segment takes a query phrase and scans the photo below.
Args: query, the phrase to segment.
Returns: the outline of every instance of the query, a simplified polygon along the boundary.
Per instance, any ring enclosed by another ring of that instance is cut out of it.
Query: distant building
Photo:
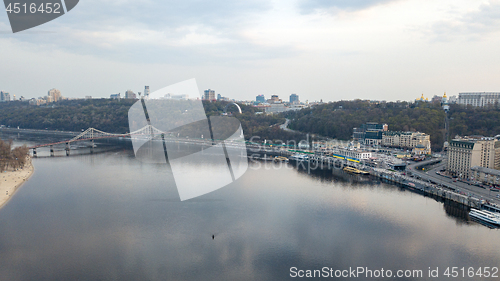
[[[91,99],[92,99],[92,96],[85,96],[85,98],[86,100]]]
[[[423,92],[420,98],[415,100],[415,102],[427,102],[429,101],[428,98],[425,98]]]
[[[61,97],[61,92],[57,89],[54,88],[50,90],[49,89],[47,97],[48,96],[51,97],[50,100],[50,102],[57,102],[61,100],[62,96]]]
[[[144,98],[147,99],[148,99],[150,94],[150,90],[149,86],[145,86],[144,93]]]
[[[10,94],[7,92],[0,91],[0,102],[9,102],[10,100]]]
[[[353,128],[353,140],[357,141],[366,145],[382,145],[382,133],[388,130],[388,124],[381,124],[370,122],[370,123],[362,124],[360,128]]]
[[[285,105],[281,103],[276,103],[278,104],[271,104],[267,107],[265,107],[265,112],[269,114],[271,114],[283,112],[289,110],[289,108],[285,107]]]
[[[256,96],[256,102],[259,103],[265,103],[266,101],[266,100],[264,95],[260,95]]]
[[[267,102],[271,104],[274,103],[280,103],[282,102],[281,98],[280,100],[278,95],[273,95],[272,94],[271,99],[270,98]]]
[[[110,97],[112,99],[120,99],[121,94],[119,93],[117,94],[111,94]]]
[[[125,93],[125,97],[123,98],[128,99],[136,99],[137,97],[135,93],[131,90],[127,90]]]
[[[340,148],[335,151],[341,154],[339,155],[345,156],[350,158],[354,158],[360,160],[366,160],[372,157],[372,153],[367,151],[365,151],[358,149],[348,149]]]
[[[210,89],[204,91],[203,100],[207,100],[212,101],[216,100],[215,91]]]
[[[448,98],[446,94],[446,91],[441,99],[441,104],[443,108],[446,112],[448,112],[450,108],[449,106],[449,102]]]
[[[431,147],[430,136],[424,133],[418,132],[387,131],[383,132],[382,139],[382,145],[387,147],[391,147],[407,149],[412,149],[413,152],[419,154],[431,154]]]
[[[185,100],[189,99],[189,96],[186,94],[182,94],[174,95],[176,94],[167,93],[164,97],[165,99],[180,100]]]
[[[451,104],[457,104],[458,102],[458,97],[456,96],[450,96],[448,99],[448,103]]]
[[[296,94],[292,93],[290,96],[289,101],[291,104],[298,103],[299,103],[299,96]]]
[[[456,176],[463,178],[470,178],[472,174],[471,168],[477,166],[492,169],[500,169],[500,143],[496,138],[476,137],[466,137],[462,138],[456,138],[451,141],[448,148],[448,158],[447,169],[450,174]]]
[[[489,105],[494,105],[500,103],[500,92],[472,92],[470,93],[459,93],[458,102],[458,104],[467,105],[469,105],[481,107]]]
[[[434,95],[434,96],[431,100],[432,103],[436,103],[440,104],[442,101],[442,97],[440,96]]]

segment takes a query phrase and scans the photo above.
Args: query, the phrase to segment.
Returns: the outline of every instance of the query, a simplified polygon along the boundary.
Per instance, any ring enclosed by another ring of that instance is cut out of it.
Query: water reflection
[[[382,183],[370,184],[317,171],[311,175],[293,168],[268,169],[251,162],[246,174],[228,186],[193,200],[180,202],[171,172],[163,165],[145,164],[136,161],[131,150],[96,155],[34,159],[35,174],[0,212],[0,276],[6,280],[51,280],[72,279],[91,280],[112,279],[135,280],[288,280],[291,266],[303,269],[320,269],[324,266],[340,269],[359,266],[390,269],[422,269],[425,273],[429,266],[443,268],[447,266],[498,266],[500,259],[498,232],[476,224],[456,223],[462,212],[432,199]]]

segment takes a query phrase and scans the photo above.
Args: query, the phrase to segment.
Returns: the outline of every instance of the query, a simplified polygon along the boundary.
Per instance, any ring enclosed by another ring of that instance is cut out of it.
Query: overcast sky
[[[452,0],[294,0],[274,1],[250,0],[223,0],[217,1],[195,0],[170,1],[136,0],[81,0],[77,6],[67,14],[46,24],[13,35],[5,11],[0,14],[0,89],[16,95],[30,98],[45,95],[50,88],[58,88],[66,97],[104,97],[131,89],[135,92],[143,91],[145,85],[149,85],[152,91],[187,79],[196,78],[200,90],[210,88],[229,98],[250,100],[260,93],[268,97],[274,93],[287,100],[291,93],[298,93],[301,101],[354,99],[391,100],[412,100],[423,94],[428,98],[446,91],[449,96],[468,91],[500,91],[500,1]]]

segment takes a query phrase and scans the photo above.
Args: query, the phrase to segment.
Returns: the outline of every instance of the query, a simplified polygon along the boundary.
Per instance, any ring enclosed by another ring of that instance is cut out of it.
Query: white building
[[[452,140],[448,148],[448,156],[447,169],[450,174],[463,178],[469,178],[472,174],[471,168],[477,166],[492,169],[499,169],[500,145],[500,143],[494,138],[469,138],[457,138]]]
[[[341,155],[352,158],[355,158],[361,160],[366,160],[372,157],[372,153],[371,152],[355,149],[352,150],[339,148],[338,150],[333,153],[337,152]]]
[[[478,106],[482,107],[488,105],[488,104],[495,105],[496,103],[500,103],[500,92],[473,92],[469,93],[459,93],[458,104],[467,105]]]
[[[418,132],[411,132],[391,131],[387,131],[383,132],[382,139],[382,145],[388,147],[392,147],[410,149],[418,148],[419,154],[431,154],[431,147],[430,136],[424,133]]]

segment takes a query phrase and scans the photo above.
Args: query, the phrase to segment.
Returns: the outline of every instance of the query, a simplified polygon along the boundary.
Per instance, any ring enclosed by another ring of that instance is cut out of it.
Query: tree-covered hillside
[[[314,107],[295,112],[287,112],[286,117],[293,120],[290,124],[289,128],[303,132],[313,133],[334,138],[347,140],[352,137],[353,128],[367,122],[388,123],[389,130],[400,131],[420,131],[430,135],[433,150],[441,150],[445,136],[445,113],[440,104],[432,103],[385,102],[377,103],[360,100],[353,101],[341,101],[318,105]],[[494,136],[500,133],[500,110],[493,106],[482,108],[466,107],[458,105],[451,105],[450,114],[450,137],[457,135],[473,135]]]
[[[137,101],[129,99],[114,100],[108,99],[93,99],[89,100],[68,100],[41,106],[30,105],[26,102],[16,102],[0,103],[0,125],[32,129],[43,129],[67,131],[78,131],[92,127],[109,133],[125,133],[129,131],[128,116],[128,109]],[[286,120],[281,116],[275,115],[255,114],[258,109],[250,106],[240,105],[244,114],[235,114],[242,124],[246,139],[250,139],[253,136],[258,136],[263,140],[284,139],[300,139],[301,135],[282,131],[278,127]],[[202,102],[208,116],[223,114],[227,102]],[[235,111],[235,106],[229,106],[228,112]]]

